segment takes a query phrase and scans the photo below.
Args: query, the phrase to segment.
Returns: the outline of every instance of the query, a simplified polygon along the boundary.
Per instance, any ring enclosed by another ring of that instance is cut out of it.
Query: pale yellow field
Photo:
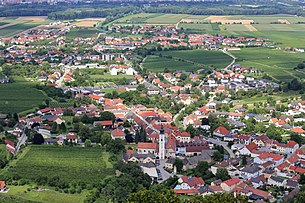
[[[33,21],[39,23],[45,21],[47,18],[47,16],[22,16],[24,17],[20,17],[15,20]]]
[[[281,23],[292,24],[286,19],[279,19],[278,21]]]
[[[73,24],[76,25],[78,27],[93,27],[94,25],[98,25],[96,24],[105,20],[105,18],[87,18],[83,19],[77,20],[77,22]]]
[[[230,24],[237,24],[250,25],[255,22],[252,20],[248,20],[242,19],[238,20],[234,19],[235,20],[231,19],[230,18],[229,20],[230,16],[209,16],[209,17],[205,19],[209,21],[212,23]]]

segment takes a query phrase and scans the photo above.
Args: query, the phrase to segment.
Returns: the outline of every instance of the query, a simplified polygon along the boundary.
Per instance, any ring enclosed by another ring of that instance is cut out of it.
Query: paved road
[[[20,138],[18,138],[18,142],[17,145],[15,149],[15,156],[19,151],[21,146],[24,145],[27,139],[27,137],[25,133],[25,129],[28,125],[29,126],[28,122],[24,129]]]
[[[165,181],[174,175],[170,173],[163,169],[165,168],[163,168],[165,165],[166,160],[160,160],[160,165],[156,167],[158,168],[156,169],[159,169],[163,179],[162,180],[158,180],[159,183],[161,183]]]
[[[220,141],[216,139],[210,138],[205,139],[209,142],[213,143],[214,144],[223,146],[223,147],[229,154],[231,158],[235,158],[236,157],[232,150],[226,145],[229,143],[221,141]]]

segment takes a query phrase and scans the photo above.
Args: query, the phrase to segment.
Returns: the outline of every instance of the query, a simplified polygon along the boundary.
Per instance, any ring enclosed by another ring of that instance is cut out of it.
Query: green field
[[[67,38],[69,39],[73,39],[77,37],[88,38],[97,37],[99,32],[94,28],[74,28],[76,29],[71,29],[71,31],[67,34]]]
[[[39,176],[46,176],[50,178],[58,175],[62,181],[63,180],[69,183],[76,182],[83,182],[88,184],[92,184],[110,175],[114,174],[111,163],[108,161],[109,155],[108,153],[104,152],[99,148],[65,147],[49,146],[43,145],[41,146],[29,146],[29,149],[25,150],[18,160],[13,164],[11,164],[11,167],[4,171],[2,175],[14,176],[17,175],[22,178],[31,180],[35,180]]]
[[[41,91],[37,90],[34,86],[36,84],[23,80],[25,79],[19,78],[14,78],[14,82],[13,83],[5,84],[0,84],[0,112],[7,113],[20,112],[28,110],[34,108],[38,108],[38,106],[44,102],[47,97]]]
[[[32,28],[38,26],[38,24],[22,23],[23,24],[19,24],[11,25],[7,27],[0,29],[0,37],[8,37],[19,33]]]
[[[180,70],[195,71],[199,69],[200,69],[200,67],[196,65],[193,65],[193,64],[166,58],[153,55],[149,55],[145,60],[143,64],[143,67],[151,71],[156,72],[163,72],[165,68],[167,68],[171,71]]]
[[[28,185],[22,186],[11,186],[13,185],[7,187],[11,190],[6,194],[1,194],[0,197],[0,201],[1,203],[3,199],[5,203],[9,200],[8,198],[12,199],[11,203],[12,202],[21,202],[31,201],[35,202],[54,203],[62,202],[69,203],[79,203],[84,202],[87,192],[84,192],[80,194],[69,194],[57,192],[52,190],[38,191],[32,190],[27,192],[27,188],[31,188],[32,187]]]
[[[219,51],[209,51],[197,49],[195,50],[169,51],[164,51],[155,53],[155,55],[147,57],[143,63],[143,67],[147,68],[147,69],[155,72],[162,71],[166,68],[173,71],[178,70],[195,71],[199,69],[210,67],[219,68],[224,68],[231,63],[232,59],[225,54]],[[159,57],[161,53],[162,57]]]
[[[305,73],[296,71],[296,70],[292,69],[297,66],[297,65],[305,60],[305,53],[294,53],[278,50],[262,48],[248,48],[244,49],[241,49],[241,51],[231,51],[231,53],[238,57],[238,63],[247,66],[261,69],[268,74],[278,80],[283,81],[290,81],[295,78],[305,79]]]

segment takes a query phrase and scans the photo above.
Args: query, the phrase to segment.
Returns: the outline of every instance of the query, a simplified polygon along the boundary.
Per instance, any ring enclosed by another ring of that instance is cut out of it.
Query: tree
[[[291,133],[291,138],[289,139],[293,140],[299,144],[302,145],[303,141],[303,139],[301,135],[297,133]]]
[[[100,119],[103,121],[108,120],[112,120],[114,123],[115,119],[115,115],[112,113],[108,111],[105,111],[100,114]]]
[[[183,168],[183,164],[182,160],[181,160],[177,158],[176,158],[174,162],[174,166],[176,167],[178,173],[182,172]]]
[[[213,154],[213,160],[216,161],[221,161],[223,158],[223,153],[222,155],[219,151],[215,151]]]
[[[179,198],[172,190],[164,189],[163,191],[157,192],[149,190],[142,190],[136,193],[134,193],[130,194],[127,200],[128,203],[157,203],[161,202],[174,203],[180,203],[180,199]]]
[[[188,125],[186,129],[186,132],[189,132],[191,136],[192,139],[195,135],[196,131],[196,130],[192,125]]]
[[[66,130],[66,126],[64,122],[62,122],[59,127],[62,132],[65,132]]]
[[[242,160],[241,165],[243,166],[247,165],[247,157],[246,156],[242,156]]]
[[[125,142],[123,140],[119,139],[114,139],[116,140],[111,140],[106,146],[106,151],[111,152],[115,154],[121,153],[121,152],[125,151]]]
[[[19,120],[19,118],[17,113],[15,113],[13,114],[13,118],[17,123]]]
[[[294,197],[293,202],[294,203],[298,203],[305,202],[305,191],[303,191],[299,193]]]
[[[111,136],[110,133],[106,132],[102,132],[100,136],[100,142],[102,146],[104,146],[108,144],[111,140]]]
[[[44,143],[44,139],[42,135],[38,133],[35,133],[32,141],[33,144],[43,144]]]
[[[296,78],[294,79],[290,82],[288,84],[288,89],[293,90],[298,90],[302,89],[302,84],[300,80]]]
[[[223,181],[230,179],[230,177],[226,168],[218,168],[217,170],[216,177],[217,179],[221,179]]]
[[[91,140],[87,139],[86,138],[85,144],[84,142],[85,147],[90,148],[88,147],[92,147]]]

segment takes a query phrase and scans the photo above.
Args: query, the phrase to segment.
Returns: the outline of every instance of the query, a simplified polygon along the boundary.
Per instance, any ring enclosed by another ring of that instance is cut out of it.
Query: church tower
[[[165,159],[166,150],[165,149],[165,135],[164,130],[162,125],[161,127],[159,137],[159,159]]]

